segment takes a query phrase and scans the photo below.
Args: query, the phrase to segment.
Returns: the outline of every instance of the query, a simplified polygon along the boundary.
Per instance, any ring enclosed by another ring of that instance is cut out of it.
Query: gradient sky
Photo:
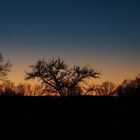
[[[24,78],[25,70],[28,70],[28,66],[35,63],[40,58],[46,57],[44,58],[50,59],[53,57],[62,57],[69,65],[80,65],[89,64],[94,67],[99,71],[103,73],[100,80],[95,80],[95,83],[107,80],[117,83],[121,82],[124,78],[132,78],[140,72],[140,4],[140,0],[0,0],[0,50],[5,58],[10,60],[13,65],[12,70],[9,76],[10,79],[15,82],[22,82]]]

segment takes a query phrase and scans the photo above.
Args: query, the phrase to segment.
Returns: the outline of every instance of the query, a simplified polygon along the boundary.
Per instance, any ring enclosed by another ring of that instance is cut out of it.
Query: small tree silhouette
[[[122,83],[122,84],[118,86],[117,90],[117,94],[120,96],[140,96],[140,73],[139,75],[134,78],[136,79],[130,80],[125,79]]]
[[[11,63],[10,65],[9,61],[5,61],[1,53],[0,54],[0,81],[3,81],[7,79],[8,72],[10,71]]]
[[[101,96],[110,96],[114,95],[116,91],[116,87],[114,83],[113,82],[105,81],[106,82],[102,82],[102,84],[98,86],[96,86],[95,91],[96,95]]]
[[[14,88],[16,88],[14,83],[7,80],[5,81],[1,84],[0,93],[0,95],[11,96],[16,96],[16,89]]]
[[[100,73],[93,69],[87,66],[83,67],[77,66],[71,67],[73,68],[68,68],[64,61],[59,58],[55,59],[50,60],[52,61],[46,62],[43,58],[43,60],[36,61],[38,62],[33,66],[29,66],[33,69],[32,70],[31,72],[26,72],[26,74],[25,79],[27,80],[36,78],[40,80],[42,84],[46,86],[46,89],[51,89],[49,90],[53,92],[51,93],[57,93],[61,96],[65,96],[80,95],[82,94],[82,90],[81,86],[85,81],[86,79],[93,78],[99,78],[100,74]]]

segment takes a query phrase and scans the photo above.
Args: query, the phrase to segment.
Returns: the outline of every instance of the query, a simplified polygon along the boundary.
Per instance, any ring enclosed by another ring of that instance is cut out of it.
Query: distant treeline
[[[39,83],[38,85],[22,84],[15,85],[14,83],[9,80],[7,76],[10,71],[11,64],[3,58],[3,57],[0,53],[0,95],[21,96],[86,96],[90,95],[99,96],[139,96],[140,92],[140,74],[135,77],[134,79],[130,80],[124,80],[120,85],[116,85],[112,82],[108,81],[106,81],[99,85],[92,84],[92,86],[88,84],[88,79],[92,79],[99,78],[102,74],[89,66],[79,67],[81,66],[75,66],[71,68],[70,68],[66,65],[64,61],[59,58],[55,59],[55,58],[47,62],[45,59],[39,60],[35,65],[29,66],[31,67],[31,71],[30,72],[26,72],[25,80],[36,79],[38,79]]]

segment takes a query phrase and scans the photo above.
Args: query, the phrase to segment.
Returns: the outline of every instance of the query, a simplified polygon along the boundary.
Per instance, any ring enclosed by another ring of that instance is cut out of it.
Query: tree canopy
[[[40,80],[43,85],[47,87],[45,88],[49,90],[53,93],[57,93],[61,96],[82,95],[82,90],[81,85],[84,84],[87,79],[92,78],[99,78],[100,74],[100,73],[90,67],[86,66],[82,67],[78,66],[73,66],[75,67],[70,68],[66,65],[64,61],[59,58],[56,59],[54,58],[48,62],[45,60],[40,60],[34,65],[29,67],[31,67],[31,72],[26,72],[26,76],[25,79],[27,80],[36,78]]]

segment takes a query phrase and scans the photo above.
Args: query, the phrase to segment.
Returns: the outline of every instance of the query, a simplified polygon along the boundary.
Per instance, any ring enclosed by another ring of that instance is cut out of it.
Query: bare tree
[[[15,87],[15,91],[18,97],[19,96],[30,96],[28,95],[32,96],[32,94],[31,85],[29,84],[21,83],[19,84]]]
[[[43,87],[45,86],[39,85],[34,85],[32,88],[32,96],[44,96],[49,95],[49,94],[46,88]]]
[[[11,63],[10,65],[9,61],[5,61],[1,53],[0,54],[0,81],[2,81],[6,80],[8,72],[10,71]]]
[[[96,86],[95,91],[96,95],[101,96],[111,96],[115,94],[116,88],[115,84],[111,82],[107,81],[104,82],[100,85]]]
[[[7,95],[12,96],[16,96],[16,89],[15,91],[16,88],[14,83],[7,80],[8,81],[4,81],[1,85],[0,88],[1,86],[0,93],[2,95]]]
[[[66,96],[79,95],[83,94],[81,92],[81,86],[85,81],[86,80],[90,78],[99,78],[100,74],[100,73],[93,69],[87,66],[83,67],[77,66],[71,67],[73,68],[68,68],[64,61],[59,58],[55,59],[50,60],[52,61],[47,62],[43,59],[44,60],[39,60],[35,65],[31,66],[32,70],[31,72],[26,72],[26,74],[25,79],[27,80],[36,78],[40,80],[43,85],[53,93],[57,93],[61,96]]]
[[[131,80],[125,79],[122,83],[122,84],[117,87],[117,94],[120,96],[140,96],[140,74],[139,74],[135,77],[136,78]]]

